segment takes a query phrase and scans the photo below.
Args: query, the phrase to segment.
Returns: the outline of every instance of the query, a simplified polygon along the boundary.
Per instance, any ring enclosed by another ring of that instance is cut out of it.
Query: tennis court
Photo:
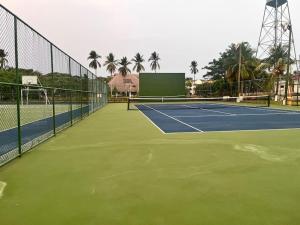
[[[246,100],[247,104],[237,104],[236,98],[218,99],[199,99],[199,102],[190,102],[185,99],[179,100],[181,99],[165,99],[158,103],[158,99],[138,99],[133,101],[138,102],[134,105],[156,126],[164,133],[198,132],[235,131],[244,131],[289,129],[300,128],[300,112],[270,108],[261,97],[255,97],[255,100],[251,97]],[[180,101],[180,103],[176,103],[176,101]],[[137,103],[141,101],[144,103]]]
[[[285,224],[296,225],[300,223],[299,206],[300,171],[299,130],[290,130],[263,132],[231,132],[217,133],[211,132],[200,135],[192,133],[165,135],[160,132],[138,111],[125,112],[125,104],[110,104],[105,107],[46,142],[38,146],[19,160],[13,161],[0,169],[0,211],[1,225],[54,225],[63,225],[67,224],[78,225],[86,224],[93,225],[103,224],[110,225],[145,225],[149,224],[164,225],[196,225],[200,224],[211,225],[266,225],[280,225]]]

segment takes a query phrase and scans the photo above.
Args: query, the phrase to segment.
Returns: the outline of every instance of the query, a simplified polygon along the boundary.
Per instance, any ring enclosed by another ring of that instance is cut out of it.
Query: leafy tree
[[[97,76],[97,71],[98,67],[101,68],[101,65],[99,61],[97,60],[101,58],[102,57],[95,52],[97,51],[92,50],[89,55],[88,58],[88,60],[92,60],[91,61],[89,65],[89,67],[95,69],[95,72]]]
[[[186,94],[188,97],[191,93],[192,88],[193,84],[193,79],[191,78],[186,78],[185,81],[185,86]]]
[[[106,60],[104,64],[105,67],[106,65],[106,71],[109,71],[111,75],[112,76],[114,72],[115,72],[117,68],[118,60],[116,60],[114,55],[112,54],[114,53],[109,53],[109,54],[106,58]]]
[[[206,67],[202,68],[203,69],[207,70],[207,72],[203,77],[207,79],[214,80],[225,79],[226,71],[224,63],[224,59],[221,55],[218,59],[213,59],[213,61],[209,62],[208,66],[204,66]]]
[[[135,64],[133,68],[133,71],[137,71],[135,72],[140,73],[141,71],[145,71],[145,69],[143,65],[141,64],[145,61],[142,55],[139,54],[141,53],[137,53],[132,60],[134,63]]]
[[[161,69],[160,68],[159,60],[161,60],[158,53],[154,52],[151,55],[151,56],[148,61],[151,62],[150,66],[152,71],[155,71],[156,74],[157,70],[157,69]]]
[[[128,61],[127,57],[123,57],[119,63],[120,66],[118,70],[120,73],[121,74],[124,76],[125,76],[129,73],[131,73],[131,70],[127,67],[132,63]]]
[[[6,65],[8,62],[7,58],[6,58],[8,55],[7,51],[6,53],[4,49],[0,49],[0,69],[5,69]]]
[[[15,69],[8,69],[6,70],[0,70],[0,82],[12,83],[16,83],[16,73]]]

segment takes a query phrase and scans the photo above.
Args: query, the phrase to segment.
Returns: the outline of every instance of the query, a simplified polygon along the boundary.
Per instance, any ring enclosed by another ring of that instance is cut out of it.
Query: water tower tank
[[[278,7],[279,7],[287,3],[287,0],[267,0],[267,3],[266,3],[268,6],[276,8],[276,4],[277,6]],[[277,1],[277,5],[276,3]]]

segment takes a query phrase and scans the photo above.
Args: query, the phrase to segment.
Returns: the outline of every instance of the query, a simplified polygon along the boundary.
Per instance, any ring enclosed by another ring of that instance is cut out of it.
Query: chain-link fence
[[[281,105],[296,106],[300,106],[300,75],[296,76],[291,76],[287,83],[287,81],[285,78],[275,79],[264,79],[244,80],[239,83],[235,82],[229,82],[225,80],[209,81],[203,83],[196,86],[195,92],[197,96],[204,97],[210,97],[233,96],[256,96],[267,95],[271,96],[272,102],[274,104]]]
[[[237,82],[228,82],[228,81],[224,79],[225,80],[208,81],[201,84],[197,85],[195,91],[196,95],[203,97],[209,97],[232,96],[236,96],[240,95],[247,96],[251,96],[268,95],[273,92],[272,91],[272,87],[274,86],[270,80],[266,79],[246,80],[242,81],[238,84]]]
[[[70,126],[102,107],[107,103],[107,86],[103,78],[98,78],[91,72],[20,19],[7,9],[0,4],[0,166],[19,156],[38,144],[46,140],[65,128]]]

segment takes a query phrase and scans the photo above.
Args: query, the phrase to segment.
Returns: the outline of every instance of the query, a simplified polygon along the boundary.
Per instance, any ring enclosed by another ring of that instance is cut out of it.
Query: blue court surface
[[[22,146],[45,134],[53,132],[53,118],[51,117],[32,122],[28,124],[24,124],[21,128],[22,134],[21,141],[22,139]],[[8,153],[13,150],[18,148],[18,130],[15,126],[14,128],[0,132],[0,157]],[[55,123],[57,128],[64,125],[71,125],[71,112],[73,119],[80,118],[81,114],[81,109],[75,109],[75,110],[63,113],[56,115]],[[84,115],[88,114],[89,110],[89,106],[82,107],[82,110]]]
[[[205,105],[185,105],[172,105],[172,106],[161,104],[140,104],[135,106],[154,124],[164,133],[198,132],[239,131],[273,130],[286,129],[293,129],[300,128],[300,112],[294,111],[275,109],[264,107],[255,107],[223,105],[215,105],[211,104]]]

